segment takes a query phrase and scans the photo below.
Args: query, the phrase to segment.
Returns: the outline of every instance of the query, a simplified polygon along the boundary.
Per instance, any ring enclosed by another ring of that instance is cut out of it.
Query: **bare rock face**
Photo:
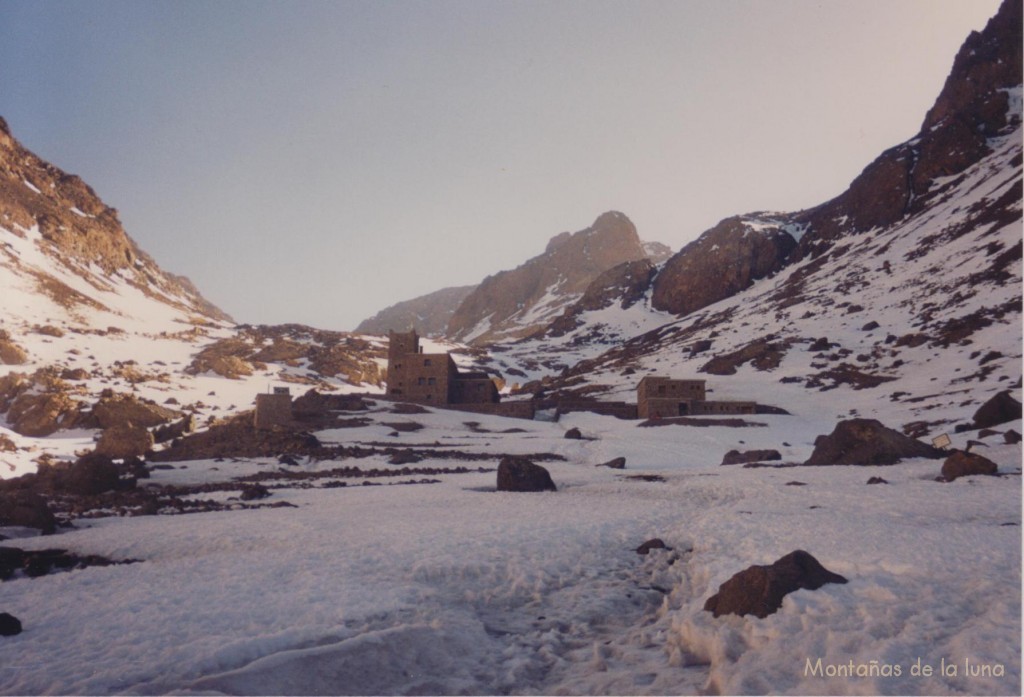
[[[21,365],[27,362],[28,357],[24,350],[14,342],[6,331],[0,329],[0,364],[9,365]]]
[[[1022,419],[1022,404],[1014,399],[1007,390],[996,394],[980,407],[973,416],[973,421],[976,428],[987,428],[1008,422]]]
[[[943,458],[945,452],[886,427],[875,419],[851,419],[839,423],[831,434],[816,438],[814,452],[804,465],[892,465],[905,458]]]
[[[506,456],[500,461],[497,473],[497,491],[525,492],[556,491],[557,489],[547,469],[524,458],[511,456]]]
[[[387,335],[389,331],[405,332],[413,328],[420,336],[431,337],[441,337],[446,332],[450,319],[458,307],[477,286],[476,285],[446,288],[387,307],[372,317],[362,321],[355,329],[354,333],[381,335]]]
[[[942,477],[949,482],[961,477],[973,475],[995,475],[998,471],[998,467],[994,462],[982,456],[972,452],[956,451],[944,461],[941,471]]]
[[[589,284],[582,297],[565,311],[543,332],[548,336],[556,337],[563,336],[582,324],[579,316],[584,312],[600,310],[616,304],[625,309],[641,301],[649,288],[657,272],[655,265],[648,259],[640,259],[618,265],[602,273]]]
[[[41,394],[23,393],[13,400],[7,414],[7,419],[11,429],[22,435],[37,437],[48,436],[63,428],[70,428],[82,420],[82,410],[84,405],[61,391]]]
[[[106,205],[81,178],[63,171],[27,150],[12,136],[6,123],[0,118],[0,218],[5,228],[16,234],[37,227],[42,236],[39,245],[47,255],[55,258],[70,271],[94,283],[106,284],[106,279],[116,274],[150,298],[188,312],[214,319],[229,319],[227,315],[203,298],[187,279],[164,272],[124,231],[116,210]],[[66,307],[83,304],[96,306],[96,302],[76,292],[53,276],[42,274],[38,277],[40,289]],[[98,274],[87,269],[100,269]]]
[[[809,552],[797,550],[781,558],[769,566],[757,565],[749,567],[733,576],[719,587],[718,592],[706,601],[704,608],[716,617],[727,614],[748,615],[763,618],[777,611],[782,605],[784,596],[798,589],[815,590],[828,583],[847,584],[847,579],[826,569]]]
[[[498,339],[513,339],[527,336],[543,328],[583,295],[589,285],[603,272],[625,262],[646,259],[646,253],[632,222],[621,212],[610,212],[600,215],[592,226],[575,233],[562,233],[551,240],[543,254],[529,260],[514,270],[504,271],[487,278],[467,296],[452,316],[446,333],[450,338],[476,344],[488,343]]]
[[[789,253],[798,245],[792,233],[787,231],[788,220],[763,216],[738,216],[724,220],[683,249],[668,261],[654,282],[651,304],[657,309],[683,315],[696,311],[748,288],[753,282],[783,268]]]
[[[153,446],[155,441],[154,437],[145,427],[127,422],[111,426],[103,431],[96,445],[95,452],[111,458],[119,459],[144,456]]]
[[[1021,4],[1013,0],[1006,0],[982,32],[972,32],[960,49],[943,89],[926,117],[917,138],[885,151],[853,181],[847,191],[827,203],[797,215],[808,228],[793,259],[820,255],[842,236],[866,231],[876,226],[889,225],[930,205],[929,192],[935,179],[960,173],[989,153],[988,139],[1006,130],[1012,120],[1021,118],[1009,109],[1009,90],[1022,83],[1022,21]]]

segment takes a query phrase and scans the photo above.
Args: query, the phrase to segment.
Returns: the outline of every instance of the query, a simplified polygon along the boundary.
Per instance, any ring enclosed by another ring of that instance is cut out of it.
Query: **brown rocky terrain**
[[[107,206],[81,178],[63,171],[24,148],[12,135],[6,122],[0,117],[0,224],[16,235],[37,227],[42,236],[41,245],[46,253],[98,289],[110,289],[110,278],[118,274],[153,300],[171,305],[181,310],[214,319],[229,319],[227,315],[201,296],[188,279],[164,272],[124,231],[115,209]],[[97,302],[75,291],[59,280],[36,270],[22,269],[22,272],[37,273],[39,289],[68,308],[80,304],[96,307]],[[0,254],[0,262],[18,264],[17,259],[9,254]]]
[[[362,321],[355,329],[353,333],[364,334],[387,335],[389,331],[407,331],[414,328],[421,337],[440,337],[444,336],[451,318],[458,307],[477,286],[460,286],[446,288],[409,300],[397,303],[382,310],[372,317]]]
[[[448,338],[474,344],[487,344],[499,339],[510,340],[530,335],[545,326],[585,292],[590,284],[603,272],[625,262],[647,259],[647,253],[631,221],[620,212],[609,212],[599,216],[592,226],[575,233],[563,232],[550,240],[543,254],[529,260],[515,269],[489,276],[467,296],[452,316],[447,331]]]

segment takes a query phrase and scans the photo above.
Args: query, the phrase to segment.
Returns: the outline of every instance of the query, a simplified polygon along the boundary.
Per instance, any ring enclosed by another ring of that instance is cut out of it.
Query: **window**
[[[424,385],[425,383],[425,378],[421,377],[419,377],[417,381],[417,384],[420,385]]]
[[[659,385],[658,388],[658,394],[662,394],[661,395],[665,394],[666,389],[666,385]]]
[[[434,377],[430,377],[429,379],[428,377],[428,385],[434,385],[436,384],[436,380]]]
[[[424,359],[423,365],[426,366],[430,366],[433,364],[432,363],[431,359],[427,358],[428,359]]]

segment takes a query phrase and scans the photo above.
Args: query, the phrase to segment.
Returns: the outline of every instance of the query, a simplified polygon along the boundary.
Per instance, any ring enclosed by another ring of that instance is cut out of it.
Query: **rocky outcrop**
[[[547,469],[522,457],[506,456],[500,461],[497,472],[497,491],[522,492],[556,491],[557,489]]]
[[[188,314],[214,319],[231,319],[201,296],[187,279],[164,272],[124,231],[116,210],[106,205],[83,180],[44,161],[23,147],[12,135],[5,121],[0,118],[0,219],[3,227],[18,235],[36,227],[41,235],[38,246],[71,273],[81,276],[97,288],[110,288],[109,277],[118,276],[154,301],[170,305]],[[95,301],[73,290],[54,276],[36,271],[40,290],[66,307],[78,305],[96,305]]]
[[[54,534],[56,527],[56,521],[44,498],[35,492],[24,490],[14,489],[0,492],[0,526],[19,526],[39,529],[43,534]]]
[[[154,436],[143,426],[136,425],[129,421],[109,427],[102,432],[95,448],[95,452],[111,458],[119,459],[144,456],[148,451],[152,449],[155,442]]]
[[[733,576],[719,587],[718,592],[706,601],[704,609],[717,617],[727,614],[752,615],[758,618],[764,618],[781,608],[784,597],[794,591],[801,589],[815,590],[829,583],[844,584],[848,582],[846,578],[823,567],[818,560],[806,551],[798,550],[784,556],[769,566],[759,565],[751,566]]]
[[[477,286],[476,285],[445,288],[410,300],[400,302],[388,307],[362,322],[353,331],[362,334],[387,335],[389,331],[405,332],[413,328],[420,336],[431,337],[439,337],[444,336],[452,316],[458,307]]]
[[[1017,420],[1022,419],[1022,404],[1012,397],[1009,391],[1002,391],[993,396],[978,409],[973,416],[973,423],[975,428],[982,429]]]
[[[104,390],[100,398],[93,407],[92,413],[97,426],[102,429],[108,429],[117,426],[122,426],[129,423],[143,427],[152,427],[160,425],[181,417],[181,412],[157,404],[151,401],[140,399],[130,394],[113,392],[113,390]]]
[[[730,217],[703,234],[695,241],[685,247],[668,261],[654,282],[652,296],[652,306],[657,309],[682,315],[696,311],[748,288],[757,280],[777,271],[785,265],[788,255],[796,246],[797,226],[784,217],[772,217],[765,215]]]
[[[1001,7],[982,32],[972,32],[960,49],[943,89],[925,118],[919,133],[914,139],[884,152],[861,173],[844,193],[819,207],[800,213],[795,218],[808,229],[793,259],[820,255],[841,237],[892,224],[905,216],[922,210],[930,204],[930,191],[936,178],[959,174],[990,152],[989,138],[1006,131],[1021,115],[1010,109],[1010,90],[1022,83],[1022,21],[1021,4],[1015,0],[1004,0]]]
[[[657,272],[655,265],[649,259],[639,259],[616,266],[602,273],[589,284],[582,297],[567,309],[543,332],[543,336],[558,337],[567,334],[582,324],[581,315],[586,312],[601,310],[616,304],[625,309],[641,301],[648,291]]]
[[[646,259],[646,253],[631,221],[620,212],[610,212],[600,215],[592,226],[575,233],[562,233],[551,240],[543,254],[533,258],[513,270],[500,272],[487,278],[467,296],[452,316],[446,334],[453,339],[475,344],[484,344],[500,339],[515,339],[530,335],[543,328],[584,294],[591,282],[603,272],[626,262]]]
[[[778,450],[771,449],[743,451],[733,450],[729,451],[723,456],[722,465],[731,465],[773,461],[781,461],[782,457]]]
[[[12,340],[8,333],[4,330],[0,330],[0,365],[23,365],[28,361],[28,357],[24,350],[16,343]]]
[[[815,441],[815,448],[805,465],[893,465],[906,458],[942,458],[945,452],[886,427],[875,419],[852,419],[839,422],[831,434],[819,436]]]

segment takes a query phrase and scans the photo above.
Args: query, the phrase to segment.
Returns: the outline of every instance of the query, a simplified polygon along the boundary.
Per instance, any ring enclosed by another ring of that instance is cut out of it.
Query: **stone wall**
[[[292,424],[292,397],[288,394],[257,394],[256,399],[256,405],[254,415],[254,425],[257,430],[271,429],[276,427],[289,428]]]

